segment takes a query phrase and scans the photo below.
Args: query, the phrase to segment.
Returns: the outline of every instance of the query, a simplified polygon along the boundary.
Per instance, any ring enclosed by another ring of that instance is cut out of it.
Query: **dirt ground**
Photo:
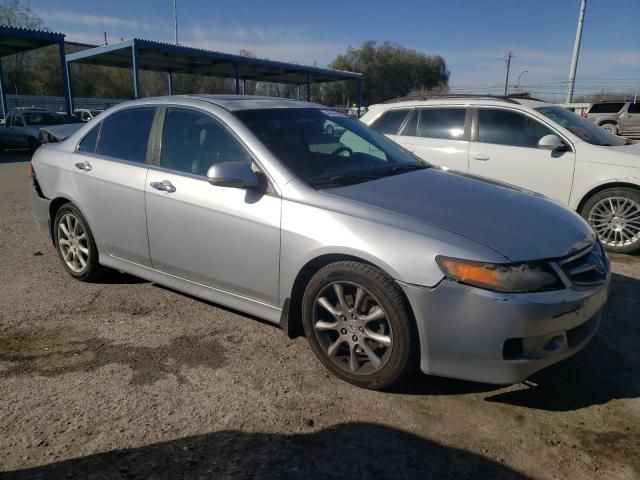
[[[303,337],[290,341],[279,328],[124,274],[114,274],[103,284],[83,284],[71,279],[60,266],[50,243],[37,231],[29,211],[26,155],[0,153],[0,473],[4,479],[245,478],[495,478],[640,479],[640,256],[613,256],[614,274],[602,328],[590,345],[575,357],[539,373],[523,384],[501,387],[416,375],[392,392],[374,392],[355,388],[329,375],[314,358]]]

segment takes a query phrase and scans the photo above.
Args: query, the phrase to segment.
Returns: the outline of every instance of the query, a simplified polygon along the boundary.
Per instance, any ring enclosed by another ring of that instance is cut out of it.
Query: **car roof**
[[[229,111],[265,109],[292,108],[328,108],[324,106],[308,102],[282,98],[261,96],[239,95],[189,94],[191,95],[179,95],[156,97],[146,97],[132,102],[149,103],[169,103],[182,100],[191,101],[195,100],[212,104]]]
[[[370,106],[368,110],[372,110],[401,107],[410,107],[430,105],[486,105],[493,106],[520,105],[532,108],[551,105],[549,103],[535,98],[525,98],[483,95],[445,95],[439,96],[392,100],[384,103]]]

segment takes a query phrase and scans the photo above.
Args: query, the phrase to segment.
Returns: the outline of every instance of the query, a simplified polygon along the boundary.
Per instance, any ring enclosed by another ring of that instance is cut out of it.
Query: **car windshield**
[[[568,130],[582,140],[594,145],[605,146],[620,146],[629,143],[624,139],[619,137],[608,132],[594,123],[561,107],[550,106],[537,108],[536,110]]]
[[[68,123],[67,118],[63,115],[47,112],[24,112],[23,115],[27,125],[33,126],[56,125],[61,124]]]
[[[382,135],[370,129],[360,122],[335,111],[312,108],[240,110],[234,114],[280,159],[296,174],[316,188],[329,188],[363,182],[428,167],[427,163],[417,159]]]

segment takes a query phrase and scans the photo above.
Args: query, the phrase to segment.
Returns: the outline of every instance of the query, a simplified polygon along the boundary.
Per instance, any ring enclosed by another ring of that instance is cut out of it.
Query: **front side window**
[[[100,130],[101,124],[93,128],[79,143],[77,149],[78,152],[95,153],[96,149],[97,142]]]
[[[555,134],[550,129],[529,117],[517,112],[500,109],[478,109],[478,142],[520,147],[537,148],[539,140],[546,135]]]
[[[99,143],[95,152],[102,155],[139,163],[145,163],[149,136],[155,113],[155,107],[141,107],[123,110],[115,113],[103,120]]]
[[[404,121],[410,109],[391,109],[393,110],[388,110],[381,114],[369,127],[383,134],[395,135],[398,130]]]
[[[608,132],[594,123],[561,107],[550,106],[538,108],[535,110],[544,115],[548,118],[566,129],[584,141],[594,145],[605,146],[618,146],[625,145],[627,141],[619,137]]]
[[[460,140],[464,138],[466,109],[462,108],[422,108],[420,112],[417,135],[423,137],[441,139]]]
[[[25,120],[28,125],[33,126],[44,126],[64,124],[67,123],[65,116],[45,111],[40,112],[27,112],[23,114]]]
[[[428,167],[425,163],[414,157],[379,133],[360,122],[333,111],[311,108],[284,108],[276,109],[242,110],[234,113],[269,150],[297,175],[316,188],[330,188],[373,180],[387,176]],[[328,119],[344,130],[340,135],[326,133],[325,127]]]
[[[640,103],[630,103],[628,109],[628,113],[633,114],[639,114],[640,112]]]
[[[168,108],[166,112],[162,136],[160,166],[179,171],[204,176],[212,165],[223,162],[236,161],[243,161],[251,165],[252,158],[240,142],[219,122],[209,115],[192,110],[177,108]]]
[[[24,122],[22,116],[18,115],[15,115],[13,119],[13,121],[12,125],[18,127],[24,127]]]

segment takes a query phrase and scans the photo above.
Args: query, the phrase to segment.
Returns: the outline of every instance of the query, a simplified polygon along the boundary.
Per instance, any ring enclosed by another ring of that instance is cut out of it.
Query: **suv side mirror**
[[[260,182],[258,176],[245,161],[230,161],[215,164],[210,167],[207,172],[207,179],[210,184],[217,186],[248,189],[258,187]]]
[[[558,136],[553,134],[548,135],[544,136],[539,140],[538,144],[538,148],[547,150],[556,151],[560,151],[566,148],[564,143]]]

